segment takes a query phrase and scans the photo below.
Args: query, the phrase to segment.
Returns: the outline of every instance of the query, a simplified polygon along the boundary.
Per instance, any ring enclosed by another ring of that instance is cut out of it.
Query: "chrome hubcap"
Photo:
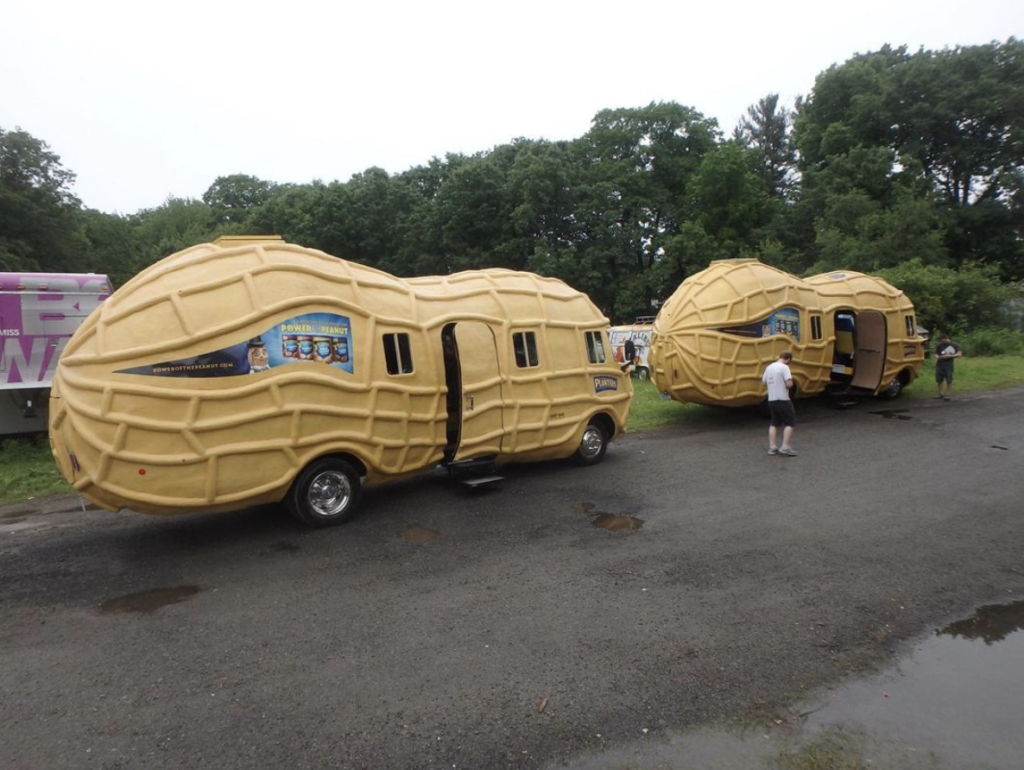
[[[599,429],[593,426],[588,426],[583,435],[580,446],[580,451],[582,455],[589,459],[597,456],[600,452],[602,445],[602,435]]]
[[[349,480],[344,474],[336,471],[325,471],[314,478],[309,488],[308,499],[310,506],[318,515],[328,517],[337,515],[344,511],[351,500],[352,490]]]

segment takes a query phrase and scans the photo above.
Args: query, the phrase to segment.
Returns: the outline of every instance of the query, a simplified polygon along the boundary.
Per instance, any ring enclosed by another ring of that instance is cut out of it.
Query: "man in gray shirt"
[[[769,431],[769,455],[797,456],[797,452],[791,448],[791,440],[795,424],[795,410],[790,397],[790,390],[794,384],[789,364],[792,359],[792,353],[787,350],[781,353],[778,360],[767,367],[762,378],[767,387],[768,395],[768,404],[771,420]],[[781,448],[777,443],[778,427],[783,427],[782,443]]]

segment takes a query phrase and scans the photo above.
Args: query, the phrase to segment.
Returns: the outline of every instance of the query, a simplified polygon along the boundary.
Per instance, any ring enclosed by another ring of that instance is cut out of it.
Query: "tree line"
[[[752,106],[729,136],[695,108],[672,102],[600,111],[585,135],[566,142],[522,138],[475,155],[449,154],[395,175],[372,167],[343,182],[277,183],[242,174],[216,178],[200,200],[169,198],[163,205],[124,216],[87,209],[71,192],[75,178],[45,142],[19,129],[0,130],[0,270],[107,272],[118,285],[165,255],[224,234],[270,234],[402,276],[433,275],[486,267],[508,267],[558,277],[588,294],[614,322],[651,314],[682,280],[720,258],[753,257],[802,276],[841,268],[879,274],[909,293],[925,325],[952,331],[1002,323],[993,310],[1022,295],[1024,255],[1024,43],[1011,37],[1005,42],[932,51],[890,47],[854,57],[817,75],[811,92],[789,108],[771,93]]]

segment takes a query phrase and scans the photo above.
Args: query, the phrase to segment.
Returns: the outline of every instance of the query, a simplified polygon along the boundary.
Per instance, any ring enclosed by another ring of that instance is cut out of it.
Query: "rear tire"
[[[595,418],[590,421],[583,433],[580,444],[572,458],[573,462],[578,465],[585,466],[595,465],[602,460],[607,450],[609,438],[600,420]]]
[[[649,369],[646,367],[639,367],[637,371],[638,380],[645,381],[649,379]]]
[[[359,475],[350,463],[338,457],[323,457],[307,465],[295,480],[286,497],[286,505],[290,513],[307,527],[322,528],[337,525],[351,518],[355,513],[361,494],[362,487]]]
[[[903,388],[903,383],[902,376],[896,376],[884,390],[879,393],[880,397],[886,400],[892,400],[898,398],[902,392]]]

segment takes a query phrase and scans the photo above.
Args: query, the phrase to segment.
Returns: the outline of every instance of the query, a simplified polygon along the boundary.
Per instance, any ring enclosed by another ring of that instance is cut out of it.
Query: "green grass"
[[[62,478],[53,459],[45,436],[8,438],[0,441],[0,505],[35,497],[71,493],[72,489]],[[652,382],[635,380],[633,405],[627,427],[630,432],[644,432],[680,424],[694,425],[703,422],[724,420],[734,410],[679,403],[662,399]],[[960,395],[1024,386],[1024,357],[1018,356],[998,357],[964,357],[956,362],[955,392]],[[918,378],[900,398],[914,400],[934,397],[934,359],[927,359]]]
[[[68,494],[73,490],[62,477],[53,458],[46,435],[37,436],[13,437],[0,441],[0,505],[32,498],[58,494]]]
[[[865,770],[869,765],[865,759],[862,745],[865,741],[864,735],[859,733],[851,733],[838,728],[831,728],[798,749],[783,751],[770,761],[770,766],[779,770]]]
[[[628,432],[641,432],[685,422],[704,407],[694,404],[681,404],[672,400],[664,400],[651,381],[633,380],[634,396],[627,426]]]
[[[965,357],[955,361],[954,393],[962,394],[991,391],[1015,387],[1024,386],[1024,356],[976,357]],[[904,395],[913,398],[931,398],[936,394],[935,375],[935,360],[929,357],[924,363],[918,378],[908,389]]]

